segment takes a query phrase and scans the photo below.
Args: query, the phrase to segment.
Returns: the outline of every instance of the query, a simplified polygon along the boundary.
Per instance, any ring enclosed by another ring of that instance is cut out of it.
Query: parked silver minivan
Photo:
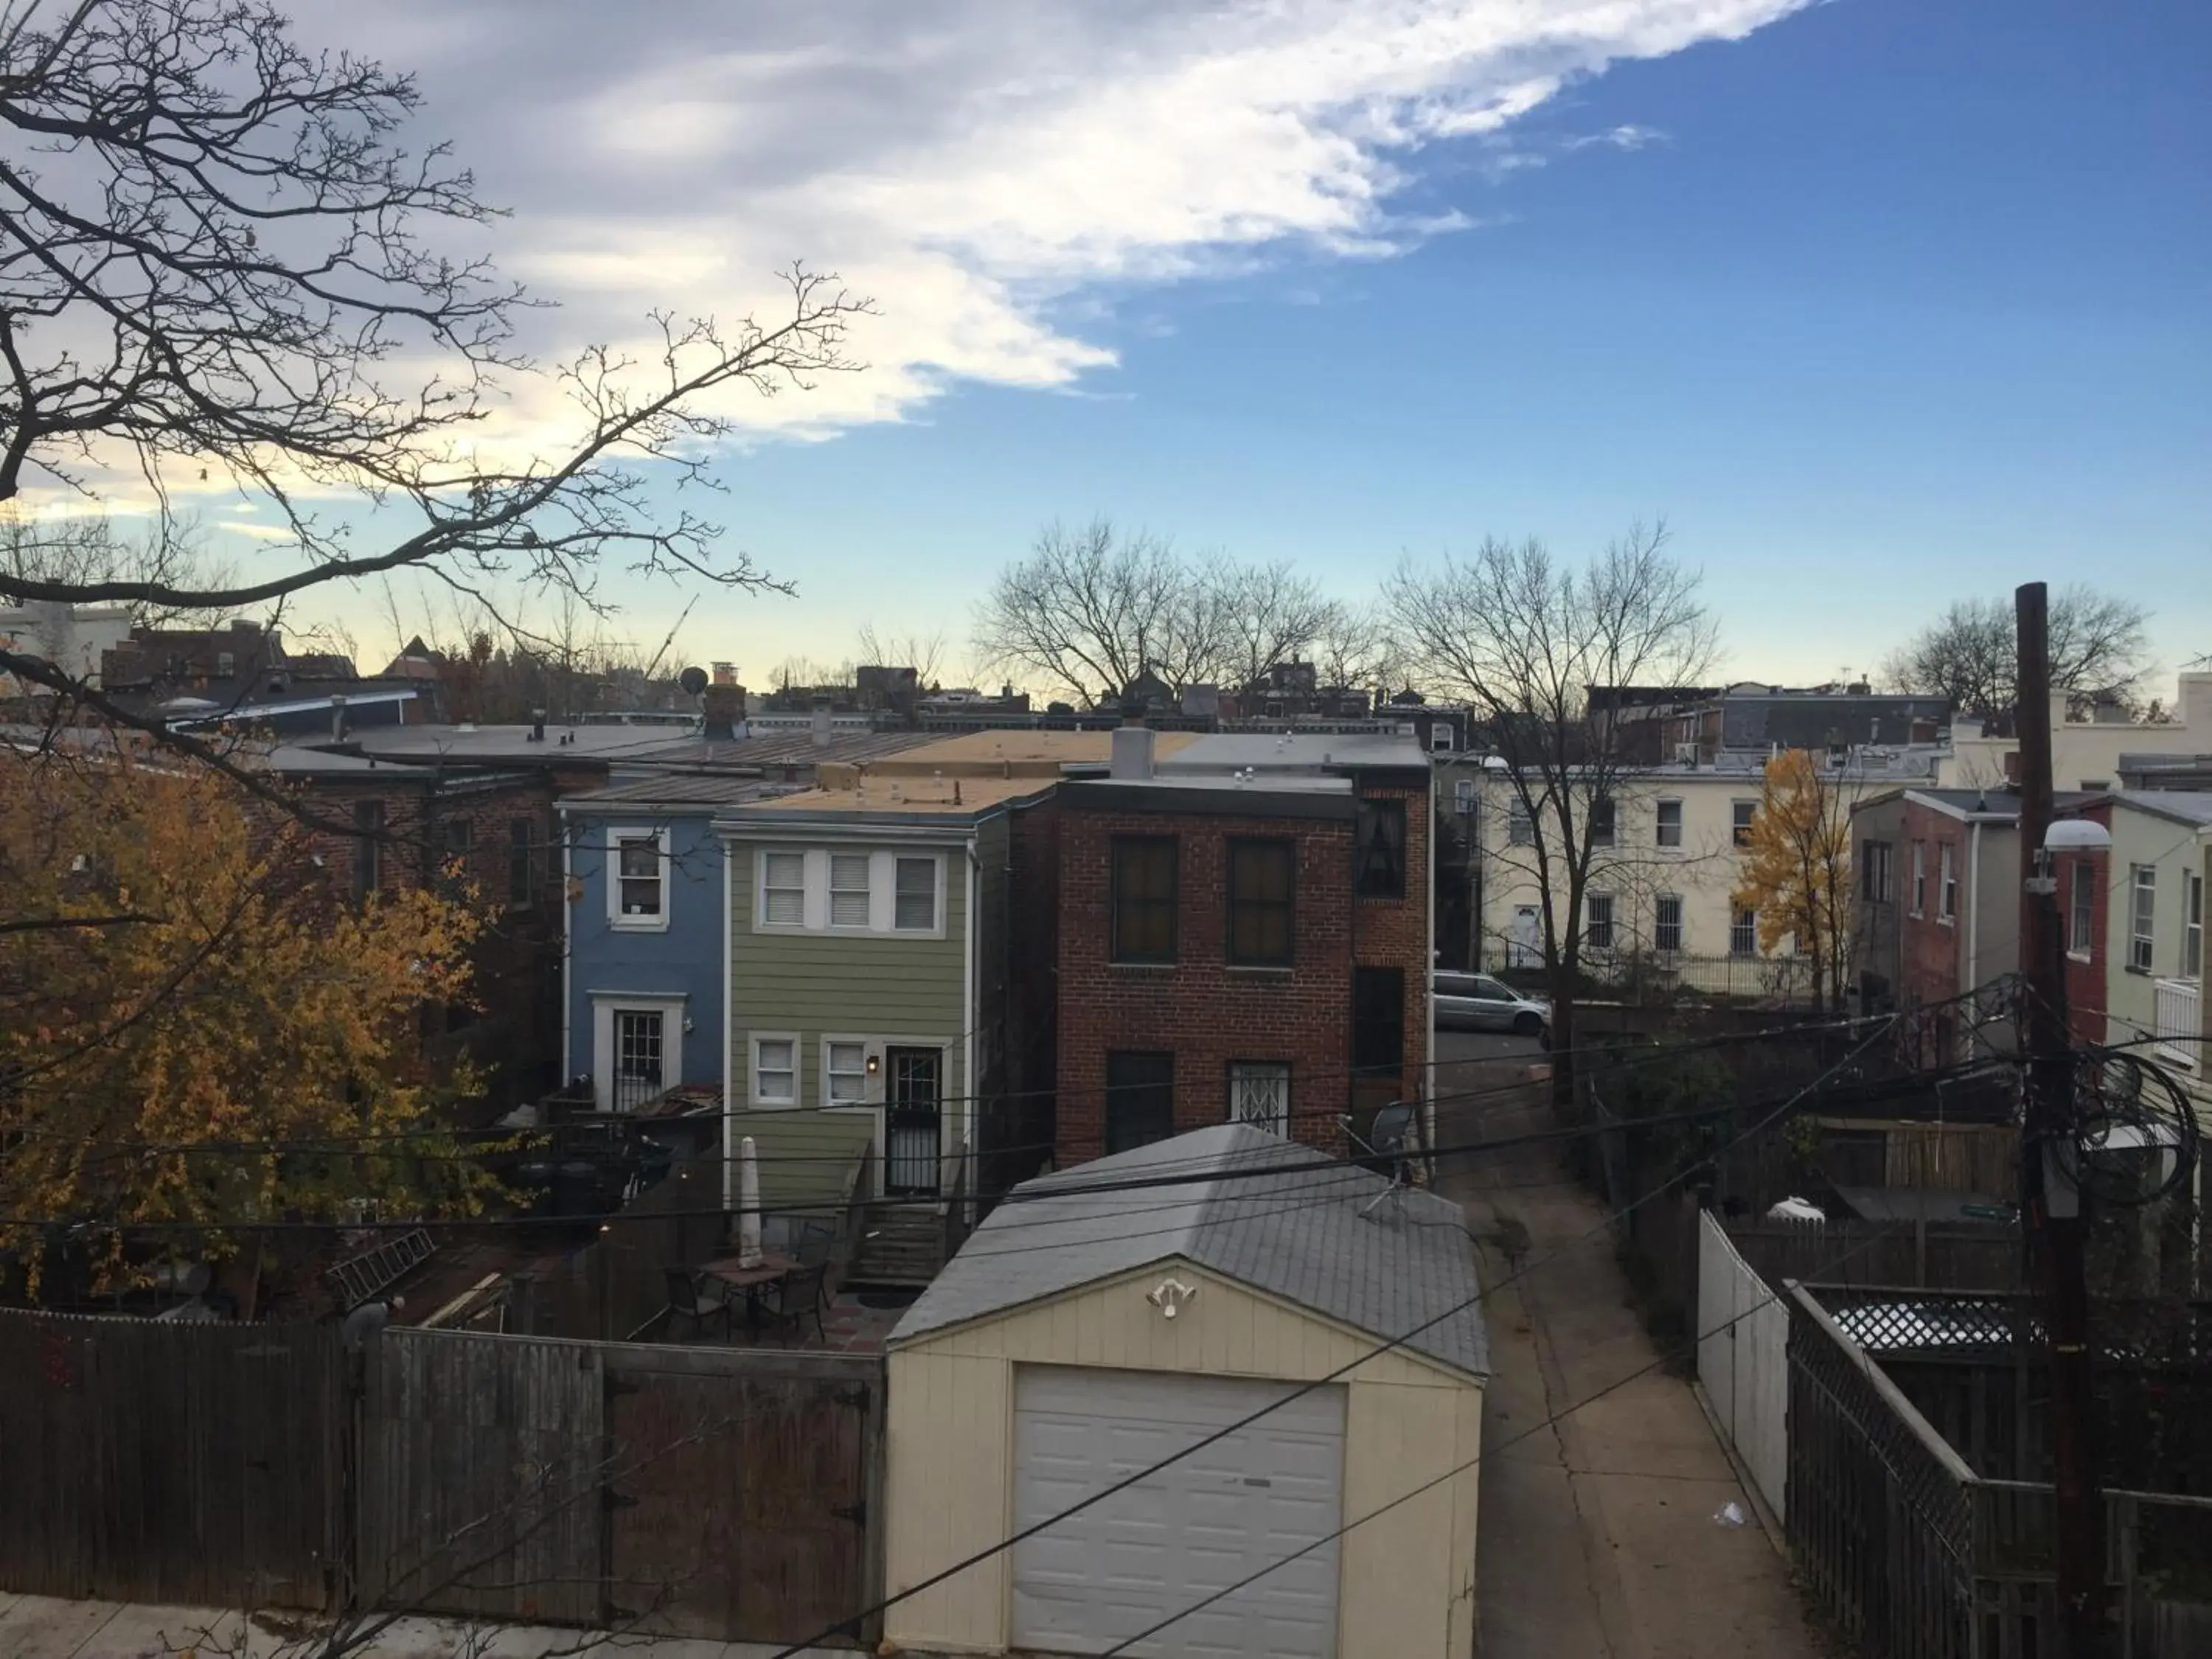
[[[1437,1026],[1447,1030],[1506,1032],[1547,1040],[1552,1012],[1550,1001],[1523,994],[1488,975],[1477,973],[1440,971],[1434,975],[1432,985]]]

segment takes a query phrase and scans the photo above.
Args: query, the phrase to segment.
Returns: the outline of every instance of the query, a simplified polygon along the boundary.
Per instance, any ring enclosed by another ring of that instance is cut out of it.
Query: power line
[[[1470,1310],[1496,1291],[1518,1280],[1570,1249],[1589,1241],[1684,1180],[1686,1170],[1671,1176],[1648,1194],[1607,1214],[1595,1227],[1508,1273],[1506,1277],[1391,1339],[1372,1347],[1323,1376],[1294,1388],[1279,1399],[1107,1486],[1075,1504],[843,1619],[797,1644],[781,1649],[771,1659],[798,1659],[805,1650],[1000,1554],[1018,1544],[1150,1477],[1374,1359],[1399,1348],[1427,1329]],[[1866,1039],[1737,1139],[1731,1146],[1771,1125],[1808,1093],[1878,1040],[1894,1023],[1893,1016],[1883,1016]]]

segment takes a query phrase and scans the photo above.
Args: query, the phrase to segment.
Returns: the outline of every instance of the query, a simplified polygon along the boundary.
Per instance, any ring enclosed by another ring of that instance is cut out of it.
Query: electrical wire
[[[1480,1304],[1486,1297],[1605,1232],[1686,1178],[1687,1170],[1676,1173],[1643,1196],[1607,1213],[1595,1227],[1510,1272],[1504,1278],[1393,1338],[1376,1345],[1322,1376],[1293,1388],[1282,1397],[1106,1486],[1081,1500],[844,1618],[796,1644],[780,1649],[770,1659],[800,1659],[806,1649],[829,1640],[892,1607],[996,1557],[1016,1545],[1152,1476],[1372,1360],[1401,1347],[1420,1334]],[[1772,1125],[1801,1100],[1893,1028],[1896,1016],[1877,1016],[1874,1030],[1851,1050],[1723,1149],[1723,1152]]]

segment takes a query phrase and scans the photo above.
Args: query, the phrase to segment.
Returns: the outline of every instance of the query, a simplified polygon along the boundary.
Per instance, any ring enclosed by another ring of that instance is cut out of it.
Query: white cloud
[[[533,344],[548,357],[594,339],[632,340],[647,308],[722,315],[775,303],[769,273],[794,259],[836,270],[883,310],[854,336],[870,371],[768,404],[733,392],[729,412],[749,422],[807,432],[902,416],[959,377],[1029,388],[1064,388],[1114,358],[1084,331],[1085,293],[1239,270],[1287,250],[1327,258],[1382,258],[1470,222],[1408,202],[1425,146],[1498,135],[1566,85],[1610,64],[1744,35],[1806,0],[855,0],[833,6],[698,0],[612,8],[593,0],[387,0],[374,8],[305,0],[298,25],[307,41],[372,52],[420,75],[423,132],[451,137],[490,197],[514,208],[492,246],[503,268],[562,306],[532,318]],[[1656,135],[1624,125],[1585,141],[1633,149]],[[542,433],[550,410],[517,411]]]

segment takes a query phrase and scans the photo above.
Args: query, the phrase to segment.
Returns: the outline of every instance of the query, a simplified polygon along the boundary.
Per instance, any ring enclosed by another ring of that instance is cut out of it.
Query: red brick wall
[[[1964,822],[1909,800],[1905,806],[1903,837],[1894,854],[1900,921],[1902,983],[1898,987],[1899,1006],[1905,1010],[1942,1003],[1956,997],[1963,988],[1964,934],[1969,906],[1968,826]],[[1941,920],[1942,848],[1950,847],[1958,894],[1958,914],[1948,924]],[[1924,843],[1927,892],[1923,913],[1916,916],[1911,911],[1912,845]],[[1940,1064],[1956,1056],[1941,1052],[1931,1030],[1918,1058],[1925,1064]]]
[[[1429,788],[1362,787],[1359,793],[1368,799],[1401,799],[1405,802],[1407,829],[1406,891],[1402,899],[1358,898],[1354,920],[1354,960],[1358,966],[1401,968],[1405,975],[1404,1067],[1395,1094],[1410,1099],[1425,1094],[1430,971],[1429,903],[1433,880],[1431,872],[1431,847],[1435,828]]]
[[[1062,1167],[1100,1156],[1104,1147],[1106,1054],[1115,1049],[1174,1053],[1174,1121],[1177,1133],[1226,1121],[1228,1065],[1234,1060],[1290,1063],[1291,1128],[1297,1139],[1341,1151],[1340,1115],[1348,1108],[1351,1019],[1352,825],[1348,821],[1062,809],[1060,819],[1056,1162]],[[1236,836],[1291,839],[1297,848],[1293,966],[1286,970],[1231,969],[1225,963],[1227,842]],[[1176,963],[1160,965],[1115,965],[1110,958],[1111,839],[1117,835],[1175,836],[1180,842]],[[1418,907],[1425,863],[1412,863],[1406,907]],[[1375,948],[1398,922],[1395,906],[1376,906],[1392,914],[1376,928]],[[1418,823],[1426,844],[1422,814],[1409,813],[1409,836]]]

